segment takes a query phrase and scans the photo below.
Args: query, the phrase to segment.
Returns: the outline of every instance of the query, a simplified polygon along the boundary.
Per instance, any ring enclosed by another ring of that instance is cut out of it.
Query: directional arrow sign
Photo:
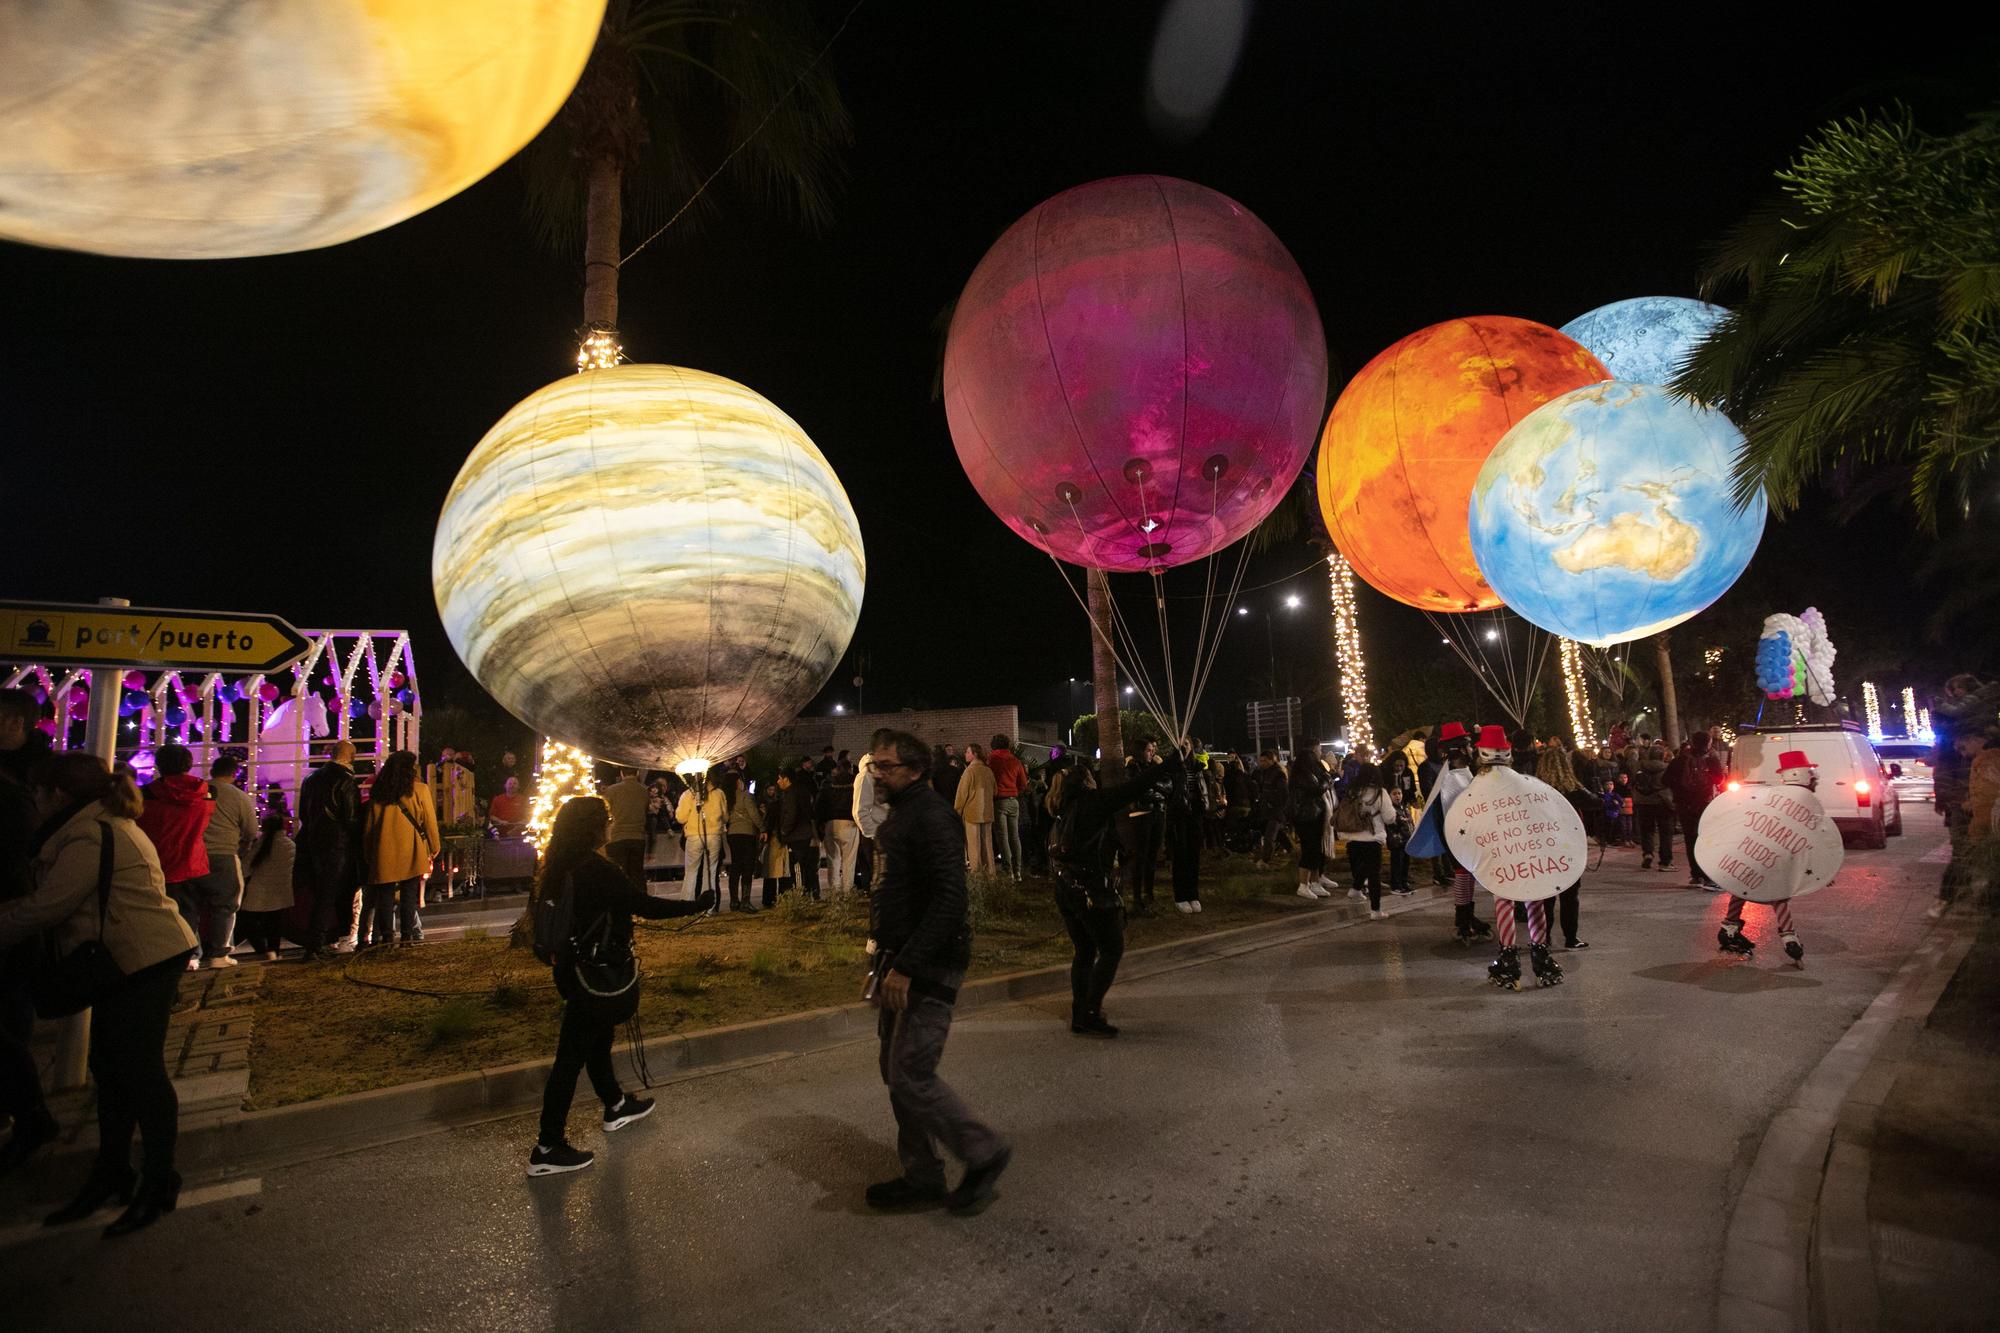
[[[276,615],[135,607],[0,601],[0,659],[70,665],[202,670],[241,673],[269,672],[293,663],[305,654],[311,645],[299,631]]]

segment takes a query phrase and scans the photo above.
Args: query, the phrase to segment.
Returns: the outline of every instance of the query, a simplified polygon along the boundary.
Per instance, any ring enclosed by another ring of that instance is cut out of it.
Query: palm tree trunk
[[[1101,763],[1100,772],[1106,786],[1122,781],[1124,757],[1115,656],[1113,646],[1110,592],[1105,572],[1090,569],[1087,573],[1087,604],[1093,632],[1092,657],[1093,685]]]
[[[1681,740],[1681,730],[1673,672],[1668,632],[1662,630],[1653,640],[1656,649],[1662,713],[1663,736],[1669,751],[1677,750]]]
[[[587,184],[585,240],[584,321],[585,328],[615,328],[618,316],[622,201],[622,169],[614,157],[606,153],[593,160]]]

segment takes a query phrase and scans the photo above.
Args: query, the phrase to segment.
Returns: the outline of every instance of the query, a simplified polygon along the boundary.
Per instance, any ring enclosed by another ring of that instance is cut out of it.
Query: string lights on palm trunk
[[[1865,681],[1862,686],[1867,732],[1872,741],[1880,742],[1884,737],[1878,693],[1873,681]]]
[[[593,758],[578,747],[552,738],[543,741],[541,754],[535,777],[535,789],[527,831],[538,852],[545,850],[557,812],[565,802],[576,797],[598,795]]]
[[[1595,752],[1600,747],[1591,711],[1583,649],[1574,639],[1560,639],[1560,659],[1573,741],[1575,745]]]
[[[1335,624],[1337,659],[1341,696],[1351,752],[1372,760],[1376,751],[1375,739],[1370,718],[1366,672],[1357,620],[1354,573],[1348,559],[1336,552],[1328,556],[1332,611]]]

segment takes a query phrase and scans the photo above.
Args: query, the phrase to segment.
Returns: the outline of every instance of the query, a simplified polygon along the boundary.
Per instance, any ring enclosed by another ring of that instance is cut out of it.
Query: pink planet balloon
[[[1285,246],[1247,209],[1213,190],[1171,177],[1133,176],[1095,181],[1047,199],[1008,229],[978,264],[956,306],[944,354],[943,387],[950,431],[965,471],[988,506],[1022,538],[1066,561],[1112,571],[1152,570],[1199,559],[1245,536],[1280,500],[1310,454],[1325,405],[1327,374],[1324,335],[1311,291]]]

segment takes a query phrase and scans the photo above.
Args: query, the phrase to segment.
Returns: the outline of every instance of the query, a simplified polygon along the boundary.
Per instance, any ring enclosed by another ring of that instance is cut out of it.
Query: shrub
[[[750,975],[760,980],[767,980],[778,973],[782,961],[777,951],[770,948],[759,948],[752,955],[747,965],[747,969]]]
[[[967,914],[976,929],[992,920],[1020,914],[1024,910],[1025,904],[1020,888],[1007,876],[982,871],[967,873]]]
[[[668,975],[665,982],[666,988],[670,993],[684,997],[698,995],[706,989],[706,982],[695,968],[684,968]]]
[[[794,889],[779,896],[774,908],[770,909],[777,920],[792,925],[802,925],[818,921],[823,916],[823,904],[801,891]]]
[[[496,984],[490,998],[491,1005],[502,1010],[516,1010],[527,1006],[531,1000],[531,993],[528,987],[522,983],[509,981]]]

